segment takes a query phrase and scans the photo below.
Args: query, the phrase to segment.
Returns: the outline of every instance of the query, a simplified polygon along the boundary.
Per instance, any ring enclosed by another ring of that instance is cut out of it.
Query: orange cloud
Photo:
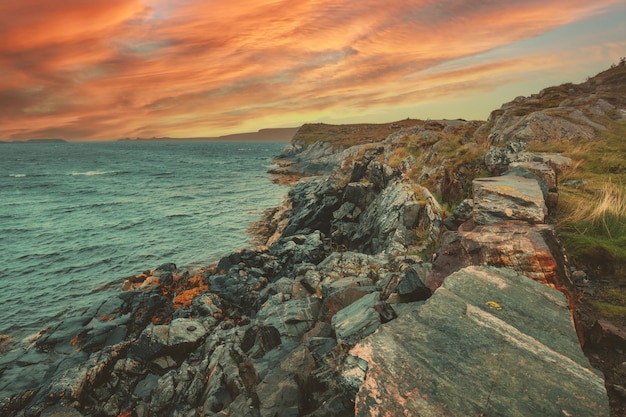
[[[289,2],[282,0],[201,1],[137,0],[25,0],[0,3],[0,124],[0,139],[55,135],[73,139],[96,139],[132,136],[205,136],[279,125],[297,125],[311,117],[372,112],[387,112],[444,96],[470,94],[496,89],[503,80],[520,81],[524,72],[544,67],[554,69],[555,59],[547,60],[545,54],[521,49],[515,57],[493,53],[558,28],[593,18],[620,7],[622,0],[575,0],[483,1],[479,2],[419,0],[389,3],[378,0]],[[624,40],[611,39],[611,54],[617,53]],[[558,48],[551,53],[562,56]],[[463,61],[464,67],[451,65]]]

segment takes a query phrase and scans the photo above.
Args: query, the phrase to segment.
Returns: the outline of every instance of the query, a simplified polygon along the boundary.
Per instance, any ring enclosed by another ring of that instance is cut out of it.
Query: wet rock
[[[473,180],[474,210],[474,222],[478,224],[487,224],[509,219],[524,220],[533,223],[543,223],[547,212],[543,194],[536,180],[515,176],[501,176],[499,177],[481,178]]]
[[[13,341],[13,340],[10,336],[6,335],[0,335],[0,354],[7,350]]]
[[[356,345],[351,351],[352,355],[366,362],[367,369],[355,400],[355,416],[398,415],[443,416],[467,416],[492,415],[505,416],[536,415],[539,409],[542,415],[566,415],[609,416],[609,409],[602,376],[590,366],[579,345],[566,300],[561,293],[505,269],[469,267],[448,277],[442,287],[424,304],[381,326],[379,330]]]

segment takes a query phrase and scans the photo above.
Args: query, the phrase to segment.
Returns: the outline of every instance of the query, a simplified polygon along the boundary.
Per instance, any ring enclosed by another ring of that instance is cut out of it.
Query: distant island
[[[233,134],[214,137],[199,137],[181,138],[163,137],[141,138],[128,138],[118,139],[118,141],[266,141],[289,142],[300,127],[293,127],[291,128],[272,128],[262,129],[256,132],[252,132]]]

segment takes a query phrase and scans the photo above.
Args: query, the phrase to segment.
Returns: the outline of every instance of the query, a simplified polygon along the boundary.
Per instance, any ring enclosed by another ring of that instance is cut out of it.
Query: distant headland
[[[261,129],[256,132],[252,132],[232,134],[214,137],[197,137],[183,138],[161,137],[141,138],[143,137],[133,138],[128,138],[118,139],[118,141],[258,141],[289,142],[300,127],[292,127],[290,128],[273,128]]]

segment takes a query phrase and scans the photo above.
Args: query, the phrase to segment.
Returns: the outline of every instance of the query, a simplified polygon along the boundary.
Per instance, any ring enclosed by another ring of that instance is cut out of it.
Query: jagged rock
[[[607,396],[602,376],[590,366],[579,345],[567,302],[561,293],[505,269],[469,267],[450,276],[426,303],[402,314],[399,318],[380,327],[378,331],[359,343],[351,351],[351,355],[367,362],[367,369],[355,401],[355,416],[403,415],[428,416],[529,416],[533,415],[554,416],[609,416]]]
[[[473,218],[473,199],[464,199],[455,209],[451,215],[444,219],[443,223],[448,230],[457,230],[460,225]]]
[[[335,332],[338,343],[354,344],[366,336],[372,333],[379,327],[381,323],[389,321],[395,317],[395,313],[391,307],[385,302],[380,300],[380,293],[375,292],[364,296],[355,302],[337,312],[332,318],[332,325]]]
[[[511,162],[522,160],[530,159],[530,153],[525,151],[527,144],[528,143],[515,141],[509,141],[502,147],[491,146],[484,156],[484,161],[485,163],[492,173],[498,175],[508,169]]]
[[[279,158],[292,162],[292,163],[286,166],[282,167],[281,173],[294,173],[311,175],[326,174],[330,174],[344,159],[342,153],[337,150],[329,142],[316,142],[305,148],[304,146],[298,144],[296,139],[295,144],[289,145],[282,151]]]
[[[289,193],[292,207],[292,212],[287,225],[283,231],[283,236],[290,236],[296,234],[310,233],[316,229],[327,235],[330,230],[330,223],[329,221],[332,217],[332,213],[340,207],[339,192],[335,182],[327,176],[301,179]]]
[[[146,361],[159,356],[170,355],[179,357],[193,350],[206,335],[208,331],[203,323],[195,320],[184,318],[174,319],[169,325],[149,325],[141,334],[138,339],[133,345],[130,352],[131,357],[140,359]]]
[[[292,299],[284,301],[278,293],[277,295],[273,296],[262,306],[257,315],[256,322],[258,326],[275,328],[285,340],[293,339],[297,340],[307,331],[312,328],[319,316],[321,305],[321,300],[316,297],[310,297],[299,299]]]
[[[261,357],[276,347],[281,345],[281,335],[277,328],[272,326],[252,326],[247,329],[242,340],[241,345],[242,350],[250,355],[250,357],[255,358]]]
[[[552,109],[543,108],[542,97],[519,98],[493,113],[488,123],[460,121],[424,121],[402,130],[403,121],[390,126],[391,134],[382,142],[339,148],[337,138],[307,146],[296,140],[284,150],[281,172],[330,174],[297,182],[284,206],[268,214],[267,247],[235,251],[204,271],[201,292],[190,304],[174,305],[174,297],[187,289],[191,277],[170,263],[127,279],[123,287],[130,290],[57,325],[25,351],[8,350],[0,359],[1,393],[13,395],[0,400],[1,415],[61,415],[79,410],[86,415],[119,416],[287,416],[418,415],[560,415],[606,415],[606,394],[598,377],[580,353],[569,312],[576,290],[553,227],[538,224],[556,201],[557,174],[572,161],[561,155],[526,151],[528,142],[556,137],[573,142],[594,129],[604,129],[604,120],[626,119],[626,110],[596,97],[546,91]],[[442,230],[442,209],[429,191],[407,180],[412,177],[436,185],[442,199],[449,202],[466,195],[468,182],[484,169],[480,161],[451,166],[443,156],[450,150],[442,135],[458,136],[457,156],[473,156],[488,135],[492,147],[483,159],[494,174],[510,169],[517,175],[479,181],[474,199],[464,201],[444,223],[450,230],[431,265],[407,254],[420,252],[437,240]],[[605,323],[598,323],[588,343],[609,343],[622,349],[626,335]],[[424,157],[402,156],[399,146],[422,147]],[[517,272],[487,268],[461,269],[468,265],[507,265]],[[543,286],[516,275],[523,275],[549,285]],[[608,385],[619,393],[622,385]]]
[[[400,176],[400,172],[393,169],[388,165],[377,162],[373,162],[370,167],[370,181],[373,185],[375,190],[381,190],[387,187],[388,184],[395,178]]]
[[[32,401],[31,412],[35,413],[41,411],[51,404],[59,403],[62,406],[68,405],[72,402],[81,399],[85,392],[93,387],[101,377],[112,370],[116,361],[125,354],[129,345],[129,341],[118,345],[105,347],[99,352],[92,354],[88,360],[83,360],[72,363],[69,367],[61,366],[54,375],[50,384],[47,388],[39,391]]]
[[[362,211],[370,204],[374,197],[373,188],[372,184],[368,183],[356,182],[349,182],[345,187],[343,193],[343,201],[346,203],[351,203],[353,204]]]
[[[488,224],[509,219],[523,220],[533,223],[543,223],[548,212],[542,192],[536,180],[515,176],[501,176],[497,177],[481,178],[473,180],[474,210],[474,222],[478,224]]]
[[[271,371],[259,384],[256,389],[260,404],[259,411],[261,417],[287,416],[291,416],[295,417],[299,416],[299,409],[301,402],[302,391],[299,385],[298,381],[305,381],[309,372],[315,367],[314,360],[309,351],[304,347],[299,347],[287,356],[281,363],[279,367]]]
[[[419,218],[419,207],[412,203],[416,202],[414,192],[406,185],[399,181],[394,181],[379,194],[361,215],[361,219],[350,244],[351,249],[356,249],[361,252],[375,254],[386,250],[391,252],[403,250],[408,244],[417,241],[417,237],[413,229],[417,226]]]
[[[428,263],[423,263],[421,264],[415,264],[408,267],[405,272],[403,279],[398,284],[396,290],[398,294],[406,300],[414,301],[427,299],[432,294],[425,284],[426,280],[432,269],[432,265]]]
[[[296,235],[283,238],[276,242],[270,249],[270,254],[275,257],[281,259],[281,265],[274,275],[279,277],[291,273],[294,266],[304,263],[317,264],[321,262],[327,255],[329,248],[324,241],[322,233],[317,231],[307,235]]]

